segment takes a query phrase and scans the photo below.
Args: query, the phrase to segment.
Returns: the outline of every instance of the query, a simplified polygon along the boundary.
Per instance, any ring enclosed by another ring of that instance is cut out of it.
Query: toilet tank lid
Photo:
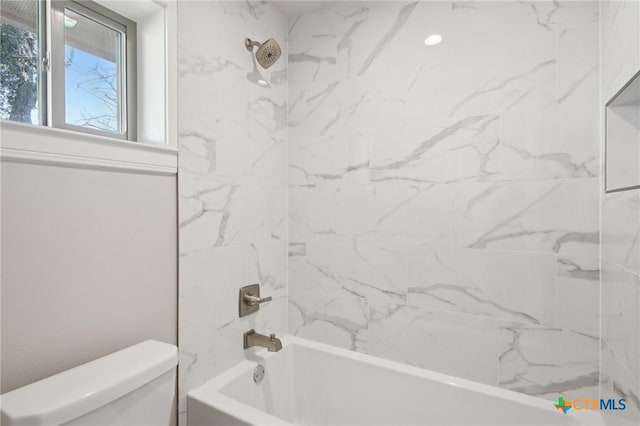
[[[148,340],[119,351],[4,394],[0,396],[0,407],[3,425],[55,425],[64,423],[90,412],[119,398],[149,382],[175,367],[178,361],[178,352],[176,346],[153,340]]]

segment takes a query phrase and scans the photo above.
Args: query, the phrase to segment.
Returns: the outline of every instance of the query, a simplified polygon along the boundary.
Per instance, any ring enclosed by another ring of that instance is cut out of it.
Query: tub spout
[[[276,334],[270,334],[270,336],[263,335],[256,333],[254,329],[252,329],[244,333],[244,350],[254,346],[263,347],[267,348],[269,352],[276,352],[282,349],[282,343],[280,339],[276,338]]]

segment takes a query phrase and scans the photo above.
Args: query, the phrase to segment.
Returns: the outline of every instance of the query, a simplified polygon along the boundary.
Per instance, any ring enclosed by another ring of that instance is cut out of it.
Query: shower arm
[[[245,38],[245,46],[248,51],[252,52],[254,47],[258,47],[259,48],[263,44],[252,40],[248,38]]]

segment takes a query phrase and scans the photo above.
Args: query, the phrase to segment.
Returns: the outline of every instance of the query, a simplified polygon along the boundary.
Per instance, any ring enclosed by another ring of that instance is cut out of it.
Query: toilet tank
[[[144,426],[167,426],[174,423],[176,406],[176,368],[178,357],[177,348],[173,345],[152,340],[148,340],[101,358],[4,394],[0,396],[1,426],[41,425]]]

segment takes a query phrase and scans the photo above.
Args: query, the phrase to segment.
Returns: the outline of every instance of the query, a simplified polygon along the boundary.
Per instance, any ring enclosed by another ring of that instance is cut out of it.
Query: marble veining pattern
[[[618,359],[615,352],[603,340],[601,356],[600,392],[601,398],[607,399],[611,398],[616,400],[624,398],[626,402],[626,410],[612,413],[603,412],[603,417],[606,425],[634,425],[640,423],[640,384],[626,368],[623,362]]]
[[[611,28],[619,13],[592,2],[442,2],[332,2],[287,21],[269,2],[183,2],[179,6],[180,174],[180,421],[184,424],[184,394],[245,357],[238,337],[249,328],[292,334],[551,399],[561,392],[566,395],[596,395],[598,386],[634,398],[638,381],[621,379],[620,371],[638,372],[636,347],[614,330],[617,319],[605,328],[614,358],[606,378],[598,372],[598,324],[600,219],[598,215],[600,175],[598,86],[601,70],[597,51],[600,19]],[[638,273],[637,231],[605,233],[619,215],[637,219],[637,200],[632,195],[610,201],[609,220],[603,220],[603,244],[616,266]],[[275,37],[283,48],[283,59],[264,73],[241,45],[246,35],[259,40]],[[237,287],[262,281],[264,293],[275,298],[253,318],[237,319]],[[441,46],[424,47],[425,32],[439,32],[445,37]],[[637,312],[613,298],[605,305],[625,312],[625,321]],[[630,66],[604,70],[611,87]],[[608,52],[602,57],[630,59],[622,52]],[[614,47],[619,25],[604,45]],[[255,83],[262,75],[270,83],[265,89]],[[478,355],[471,360],[465,355],[470,345]],[[628,293],[633,280],[619,281]],[[626,3],[624,11],[640,10]],[[239,45],[225,43],[233,36]]]
[[[242,349],[242,334],[253,327],[260,333],[286,334],[288,309],[287,296],[287,252],[288,248],[286,171],[287,165],[287,19],[270,4],[247,2],[180,2],[178,9],[179,137],[179,320],[179,424],[186,424],[186,394],[246,357],[250,352]],[[242,43],[246,36],[261,41],[274,37],[282,48],[284,57],[267,71],[262,71]],[[237,309],[238,288],[251,283],[260,283],[263,296],[273,296],[273,301],[262,306],[258,314],[239,319]],[[267,81],[268,87],[258,86],[258,78]]]
[[[598,353],[598,338],[563,329],[546,328],[525,324],[501,323],[499,329],[499,386],[533,395],[555,399],[559,394],[569,398],[576,397],[598,399],[599,362]]]
[[[289,328],[293,334],[544,397],[557,397],[554,392],[598,394],[598,366],[599,246],[598,34],[600,13],[596,2],[332,2],[289,20],[288,164],[289,210]],[[422,42],[431,32],[443,34],[443,44],[428,48]],[[469,344],[479,354],[472,362],[463,355]]]
[[[604,419],[607,425],[630,424],[640,424],[640,190],[629,190],[623,192],[603,194],[601,200],[602,247],[601,252],[602,275],[601,284],[601,326],[602,332],[600,391],[602,398],[626,398],[628,408],[619,414],[605,413]],[[640,69],[640,3],[635,1],[613,0],[600,3],[601,28],[600,37],[600,53],[601,71],[600,98],[604,104]],[[600,136],[601,150],[605,149],[604,128]],[[604,108],[600,118],[604,123]],[[635,164],[640,169],[640,157]]]

